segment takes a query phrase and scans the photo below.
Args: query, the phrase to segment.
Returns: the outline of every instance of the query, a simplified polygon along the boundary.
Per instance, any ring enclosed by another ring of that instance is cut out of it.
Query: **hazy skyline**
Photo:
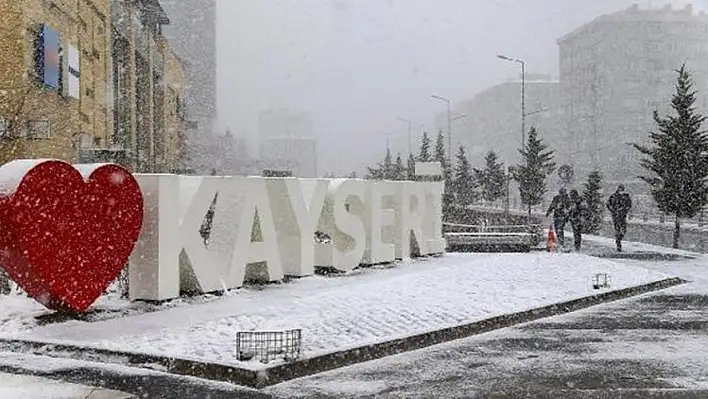
[[[621,10],[635,3],[646,6],[649,1],[623,0],[243,0],[219,0],[217,30],[218,87],[217,96],[219,120],[217,125],[221,131],[229,128],[237,135],[248,137],[253,152],[257,130],[258,112],[273,107],[285,107],[309,112],[314,120],[319,145],[320,171],[341,173],[358,170],[383,156],[385,148],[384,132],[393,132],[392,143],[405,150],[406,125],[395,118],[402,116],[430,128],[435,114],[444,110],[445,105],[430,98],[432,93],[452,99],[453,103],[470,98],[485,88],[519,76],[519,66],[494,58],[499,53],[524,59],[528,65],[527,73],[558,74],[557,38],[602,14]],[[672,3],[678,8],[687,1],[651,1],[653,8]],[[706,2],[694,1],[696,8],[701,9]]]

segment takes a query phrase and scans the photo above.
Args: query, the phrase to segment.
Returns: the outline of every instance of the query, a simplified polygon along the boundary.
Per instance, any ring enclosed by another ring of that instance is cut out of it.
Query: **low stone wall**
[[[628,221],[627,233],[625,240],[672,248],[674,226],[673,222],[661,223],[647,223],[635,218]],[[526,224],[527,215],[517,210],[511,210],[509,218],[505,218],[505,213],[502,209],[484,208],[475,208],[466,210],[459,210],[450,218],[452,223],[469,224],[480,224],[478,223],[467,223],[466,220],[488,220],[501,224]],[[708,253],[708,231],[688,225],[681,227],[680,248],[685,250],[703,253]],[[598,235],[609,238],[614,238],[614,229],[611,221],[605,220]],[[541,224],[546,228],[545,222],[550,223],[550,218],[535,212],[532,216],[532,223]]]
[[[472,225],[480,225],[484,224],[496,226],[505,225],[525,225],[529,222],[527,214],[516,211],[509,211],[508,213],[503,210],[479,208],[473,207],[471,208],[457,208],[451,211],[445,218],[445,222]],[[538,215],[532,213],[531,224],[540,224],[542,218]]]
[[[666,247],[672,247],[674,227],[673,223],[657,224],[653,224],[629,221],[625,240],[649,244]],[[706,241],[708,238],[708,232],[691,228],[686,228],[682,226],[680,233],[680,249],[702,253],[708,253],[708,245]],[[603,237],[614,238],[614,229],[611,222],[605,222],[598,234]]]

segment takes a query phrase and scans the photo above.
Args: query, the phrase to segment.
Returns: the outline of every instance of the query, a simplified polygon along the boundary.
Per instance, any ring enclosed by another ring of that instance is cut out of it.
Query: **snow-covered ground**
[[[269,388],[264,391],[283,398],[298,397],[343,398],[368,397],[394,398],[399,397],[552,397],[575,398],[623,397],[634,398],[657,397],[708,398],[708,359],[705,355],[708,339],[705,327],[708,314],[708,256],[638,243],[628,243],[624,246],[628,253],[653,252],[691,256],[673,261],[617,259],[616,262],[630,266],[638,266],[678,276],[693,282],[657,292],[588,308],[575,312],[455,341],[290,381]],[[613,254],[614,240],[597,237],[587,237],[585,252]]]
[[[235,364],[235,336],[238,331],[302,328],[304,356],[309,356],[392,339],[555,303],[594,294],[590,281],[594,273],[609,273],[613,290],[672,277],[668,274],[579,254],[552,254],[541,252],[526,254],[449,254],[444,257],[407,262],[390,267],[365,269],[339,277],[310,277],[262,289],[243,289],[207,303],[187,304],[149,313],[93,322],[73,321],[29,328],[24,323],[19,330],[10,331],[11,323],[5,322],[2,332],[10,336],[54,342],[62,342]]]
[[[24,399],[28,398],[37,399],[89,399],[93,398],[112,399],[126,399],[135,397],[125,393],[93,387],[62,382],[45,378],[32,376],[0,373],[0,398],[7,399]]]

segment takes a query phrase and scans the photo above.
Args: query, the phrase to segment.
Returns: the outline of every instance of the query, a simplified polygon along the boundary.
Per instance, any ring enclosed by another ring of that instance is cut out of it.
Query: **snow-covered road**
[[[0,398],[7,399],[93,399],[126,399],[135,398],[135,396],[122,392],[83,385],[68,383],[36,376],[21,375],[4,373],[0,372]]]

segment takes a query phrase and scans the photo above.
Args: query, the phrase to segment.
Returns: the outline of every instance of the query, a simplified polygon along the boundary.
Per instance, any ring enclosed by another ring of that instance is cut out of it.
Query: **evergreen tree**
[[[412,181],[416,180],[415,169],[415,159],[413,155],[414,154],[409,154],[406,167],[406,179],[410,181]]]
[[[430,139],[427,134],[427,132],[423,132],[423,135],[421,139],[421,147],[419,155],[417,161],[422,162],[431,162],[430,147],[431,143]]]
[[[444,137],[442,130],[439,130],[437,135],[433,158],[433,161],[440,163],[442,171],[442,178],[445,183],[443,198],[443,215],[449,215],[454,203],[454,184],[452,180],[452,171],[447,162],[445,150]]]
[[[400,153],[397,153],[397,155],[395,163],[393,166],[393,175],[392,180],[405,180],[406,178],[407,172],[406,167],[404,164]]]
[[[346,178],[350,178],[354,179],[358,178],[356,171],[353,171],[347,175]]]
[[[484,200],[488,202],[493,202],[505,195],[506,185],[506,176],[504,164],[498,161],[498,155],[493,151],[489,151],[485,157],[485,165],[483,169],[474,168],[474,173],[481,190],[481,195]]]
[[[583,198],[586,202],[588,215],[584,228],[584,232],[592,234],[596,234],[601,228],[603,221],[603,215],[605,207],[602,198],[602,174],[598,171],[594,171],[589,174],[587,182],[584,183]]]
[[[676,115],[659,116],[658,111],[654,111],[654,119],[658,130],[649,133],[650,146],[633,145],[643,156],[640,164],[649,174],[639,177],[650,185],[652,195],[659,209],[666,214],[670,214],[676,217],[673,238],[673,247],[678,249],[680,238],[680,218],[689,218],[695,216],[708,202],[708,134],[700,128],[706,117],[695,111],[696,94],[691,77],[684,64],[677,71],[677,81],[671,103]]]
[[[390,149],[391,148],[387,148],[385,157],[383,162],[381,166],[382,172],[382,176],[384,180],[392,180],[393,174],[393,166],[392,155]]]
[[[530,221],[532,206],[540,204],[547,190],[546,180],[547,176],[555,170],[554,154],[553,150],[549,150],[547,145],[539,138],[535,127],[531,127],[525,148],[519,151],[522,156],[522,162],[512,170],[513,178],[518,182],[522,205],[523,204],[528,206],[528,216]]]
[[[433,160],[440,163],[444,170],[447,166],[447,162],[445,150],[444,137],[442,130],[439,130],[438,133],[435,146]]]
[[[458,204],[462,206],[466,206],[472,204],[474,201],[476,196],[475,189],[475,183],[471,166],[467,157],[464,146],[460,145],[456,158],[457,162],[455,166],[454,177],[451,183],[452,189]]]
[[[384,178],[384,171],[382,167],[381,163],[377,163],[377,164],[371,167],[367,167],[367,172],[365,176],[365,179],[374,180],[383,180]]]
[[[378,163],[372,167],[367,167],[367,173],[365,177],[366,179],[377,180],[392,180],[395,174],[394,167],[391,154],[390,149],[387,148],[385,156],[383,161]]]

